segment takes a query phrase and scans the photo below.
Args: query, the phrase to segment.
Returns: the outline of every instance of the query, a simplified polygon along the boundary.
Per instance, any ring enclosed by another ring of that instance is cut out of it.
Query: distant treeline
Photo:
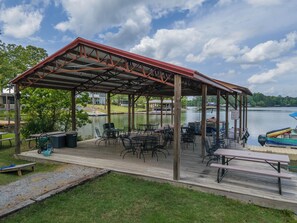
[[[264,94],[260,93],[255,93],[251,96],[248,96],[248,102],[249,106],[254,107],[297,107],[297,97],[293,97],[285,96],[287,97],[277,96],[265,96]],[[197,97],[194,97],[190,100],[187,101],[187,106],[201,106],[201,96]],[[208,96],[207,99],[208,102],[212,102],[216,103],[216,96]],[[229,97],[229,102],[234,105],[234,99],[233,97]],[[221,99],[219,104],[225,104],[225,100]]]
[[[258,107],[297,107],[297,97],[288,97],[290,96],[283,97],[279,95],[280,96],[265,96],[264,94],[260,93],[255,93],[251,96],[249,96],[248,101],[249,105],[253,107],[257,106]]]

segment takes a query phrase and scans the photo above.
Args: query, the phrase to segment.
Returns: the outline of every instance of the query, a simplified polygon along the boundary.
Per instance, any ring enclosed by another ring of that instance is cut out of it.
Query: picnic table
[[[279,194],[282,194],[281,185],[281,178],[290,179],[292,175],[281,171],[281,165],[287,166],[290,161],[288,155],[273,154],[269,153],[254,152],[246,150],[223,149],[219,149],[214,152],[215,156],[220,156],[222,161],[221,164],[217,163],[213,163],[209,166],[218,168],[217,177],[218,184],[223,178],[228,171],[229,170],[246,172],[256,174],[264,175],[268,176],[277,177],[278,179]],[[251,168],[246,165],[241,165],[237,163],[236,165],[232,165],[232,160],[237,160],[251,162],[257,162],[266,163],[273,168],[271,170],[265,169],[257,169]]]
[[[44,135],[50,136],[51,135],[63,134],[65,132],[60,131],[56,131],[54,132],[48,132],[35,134],[31,134],[30,137],[31,138],[35,138],[33,139],[38,138],[41,136]]]
[[[29,136],[30,137],[24,140],[28,142],[29,149],[30,147],[31,149],[31,141],[35,141],[36,144],[34,145],[37,145],[37,140],[42,136],[50,136],[55,135],[62,134],[65,132],[59,131],[56,131],[52,132],[48,132],[42,133],[32,134]]]

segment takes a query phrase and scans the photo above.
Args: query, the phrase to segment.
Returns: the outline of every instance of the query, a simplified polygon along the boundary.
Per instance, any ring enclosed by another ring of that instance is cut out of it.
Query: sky
[[[247,87],[254,93],[260,92],[266,95],[297,97],[297,0],[291,0],[42,0],[0,0],[0,41],[24,46],[31,45],[43,48],[51,55],[78,37],[85,38],[103,44],[159,60],[190,68],[213,78]]]

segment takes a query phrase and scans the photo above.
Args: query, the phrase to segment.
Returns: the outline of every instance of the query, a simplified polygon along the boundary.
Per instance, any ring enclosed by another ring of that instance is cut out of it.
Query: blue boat
[[[259,135],[258,137],[258,141],[262,146],[266,145],[268,146],[272,146],[287,147],[296,148],[297,146],[297,127],[296,125],[295,129],[290,128],[286,128],[270,131],[265,134],[267,135]],[[296,112],[289,114],[289,116],[290,116],[297,120],[297,112]]]

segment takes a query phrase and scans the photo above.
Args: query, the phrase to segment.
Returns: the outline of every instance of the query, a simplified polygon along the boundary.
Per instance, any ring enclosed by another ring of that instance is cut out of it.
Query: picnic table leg
[[[222,156],[222,165],[226,165],[225,158],[225,156]],[[222,169],[221,174],[221,178],[225,173],[225,169]]]
[[[282,195],[281,183],[281,179],[282,178],[278,177],[278,182],[279,190],[279,194]],[[281,170],[280,166],[280,162],[278,162],[278,172],[279,174]]]
[[[223,178],[226,173],[226,170],[223,168],[218,168],[217,175],[217,182],[219,183]],[[222,156],[222,165],[226,165],[225,156]],[[228,162],[227,163],[228,165]]]

